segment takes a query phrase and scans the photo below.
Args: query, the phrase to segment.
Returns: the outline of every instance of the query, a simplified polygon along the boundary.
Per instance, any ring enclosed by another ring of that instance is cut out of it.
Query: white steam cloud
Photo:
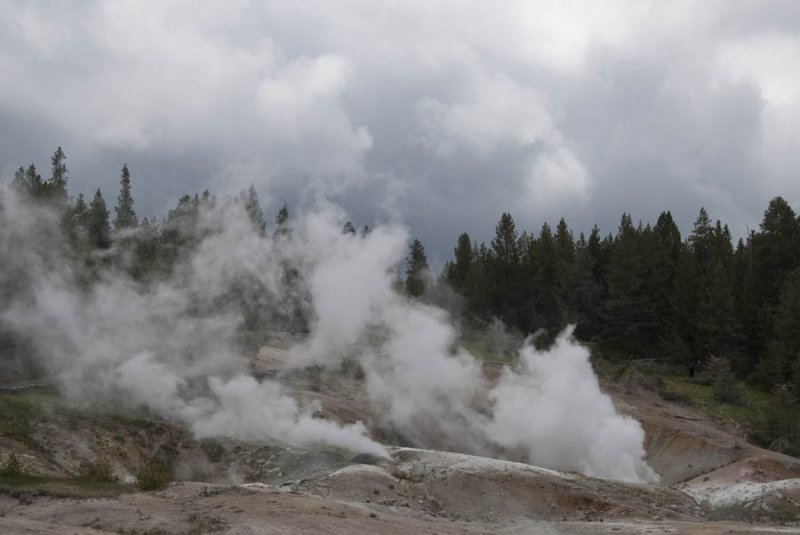
[[[397,265],[405,255],[408,236],[402,227],[380,227],[363,237],[342,232],[343,213],[328,206],[295,221],[289,234],[275,237],[256,233],[239,204],[221,203],[200,211],[201,241],[191,257],[179,262],[172,278],[148,285],[135,282],[118,269],[104,269],[98,283],[80,286],[78,274],[65,269],[58,250],[40,236],[55,229],[51,215],[18,202],[7,192],[0,211],[0,249],[12,259],[0,272],[4,278],[24,272],[30,291],[2,306],[2,322],[32,339],[37,354],[71,399],[88,403],[118,400],[145,405],[167,417],[183,420],[200,437],[223,435],[248,439],[281,441],[299,445],[323,443],[360,452],[386,454],[383,446],[371,438],[366,423],[342,424],[314,417],[315,406],[302,406],[274,379],[255,380],[248,372],[248,359],[237,350],[235,333],[244,318],[225,298],[235,286],[250,298],[278,308],[291,301],[304,307],[312,319],[309,337],[290,351],[291,365],[336,364],[344,357],[356,357],[364,369],[368,396],[380,421],[417,445],[514,458],[552,468],[629,481],[654,481],[657,477],[644,460],[643,431],[637,422],[616,413],[609,397],[601,392],[588,360],[588,352],[564,333],[550,351],[539,352],[524,346],[516,369],[506,369],[495,384],[484,379],[480,362],[456,344],[458,334],[445,311],[403,297],[394,290]],[[286,283],[286,265],[294,268],[293,284]]]

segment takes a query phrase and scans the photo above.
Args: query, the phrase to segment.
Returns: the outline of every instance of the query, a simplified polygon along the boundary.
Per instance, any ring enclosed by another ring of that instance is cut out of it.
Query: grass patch
[[[116,497],[122,494],[135,491],[134,485],[117,482],[101,481],[96,481],[83,478],[56,478],[24,474],[0,475],[0,491],[13,495],[24,493],[36,496],[46,496],[76,498],[91,498]]]
[[[78,478],[87,482],[110,483],[114,483],[118,481],[118,477],[114,474],[110,463],[103,461],[98,461],[93,463],[86,463],[82,464],[79,470]]]
[[[487,363],[507,364],[516,362],[518,346],[517,349],[492,347],[493,345],[480,338],[475,338],[465,337],[458,340],[458,345],[480,360]]]
[[[720,402],[715,399],[714,390],[710,380],[701,374],[695,377],[689,377],[685,374],[668,367],[655,364],[636,364],[637,369],[646,376],[655,379],[663,385],[661,393],[665,399],[693,406],[704,410],[709,417],[729,422],[746,423],[757,415],[760,406],[770,401],[772,397],[769,393],[747,384],[743,384],[743,398],[740,403],[735,404]]]
[[[33,449],[41,449],[31,436],[33,428],[32,423],[41,418],[44,412],[53,407],[57,398],[57,391],[53,389],[37,389],[16,393],[8,393],[0,395],[0,435],[4,436],[21,443]]]
[[[744,432],[750,441],[760,446],[794,455],[800,453],[800,446],[792,430],[800,428],[800,416],[793,407],[777,407],[775,395],[761,388],[744,383],[737,383],[737,403],[721,402],[715,392],[713,378],[706,373],[699,374],[695,377],[689,377],[681,370],[657,363],[635,363],[636,368],[643,374],[658,381],[662,385],[659,392],[664,399],[691,406],[701,411],[708,419],[734,425]]]

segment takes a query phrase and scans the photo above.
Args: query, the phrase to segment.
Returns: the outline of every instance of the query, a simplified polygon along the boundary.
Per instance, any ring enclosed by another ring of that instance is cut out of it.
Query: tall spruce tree
[[[444,273],[445,279],[451,287],[461,294],[469,299],[470,295],[470,288],[472,280],[473,258],[473,251],[470,238],[467,233],[463,233],[458,238],[457,245],[454,250],[454,261],[447,264]]]
[[[130,174],[126,163],[124,164],[121,172],[120,187],[120,191],[115,208],[115,217],[113,223],[115,232],[119,232],[126,229],[135,228],[138,224],[138,219],[133,207],[134,201],[131,192],[131,183]]]
[[[247,191],[240,194],[240,198],[244,204],[244,209],[254,228],[259,234],[263,235],[266,229],[266,225],[264,218],[263,211],[261,207],[258,195],[254,186],[251,184]]]
[[[66,156],[59,146],[51,158],[52,170],[52,175],[47,187],[47,193],[50,198],[62,203],[66,203],[68,199],[67,186],[68,179],[67,176],[67,169],[65,163]]]
[[[800,266],[800,224],[795,213],[786,201],[779,196],[770,201],[759,230],[751,236],[751,246],[752,278],[748,287],[751,294],[749,301],[752,306],[757,328],[749,357],[753,362],[764,359],[768,354],[768,339],[773,330],[773,322],[775,311],[779,304],[781,291],[786,275]]]
[[[288,207],[285,202],[278,212],[275,218],[276,227],[275,230],[275,236],[286,236],[289,232],[289,214]]]
[[[650,289],[652,282],[651,276],[654,235],[651,228],[642,229],[634,227],[630,215],[623,214],[618,232],[614,242],[613,249],[607,272],[608,295],[603,305],[603,339],[610,347],[632,354],[651,354],[658,345],[658,329],[661,319],[658,312],[658,308]]]
[[[800,268],[793,271],[786,276],[780,294],[779,304],[776,309],[768,351],[761,364],[763,378],[769,383],[779,383],[788,382],[793,378],[795,383],[800,384],[800,377],[792,377],[800,368]]]
[[[99,188],[98,188],[89,206],[87,218],[87,233],[90,243],[94,248],[101,249],[108,249],[111,245],[111,226],[109,220],[109,212],[106,207],[106,204]]]
[[[524,327],[531,332],[543,327],[552,334],[561,329],[566,321],[567,312],[562,290],[565,284],[565,270],[564,263],[560,257],[558,247],[550,226],[544,223],[538,237],[532,244],[528,258],[531,263],[532,283],[529,291],[533,301],[532,316],[528,318],[529,324]]]
[[[73,204],[72,213],[77,227],[82,229],[85,231],[88,225],[88,208],[83,193],[79,193]]]
[[[412,297],[421,297],[431,285],[432,280],[427,258],[422,243],[416,238],[410,246],[407,261],[405,288],[407,294]]]
[[[520,327],[521,297],[520,293],[521,281],[521,268],[519,248],[519,238],[514,221],[510,213],[502,213],[500,220],[495,229],[495,235],[491,241],[487,269],[487,294],[490,304],[490,312],[510,325]]]
[[[602,255],[599,228],[595,225],[587,241],[582,234],[576,245],[575,282],[575,289],[572,295],[571,308],[574,312],[576,321],[575,336],[582,340],[589,340],[599,332],[601,327],[600,310],[605,287],[603,277]]]

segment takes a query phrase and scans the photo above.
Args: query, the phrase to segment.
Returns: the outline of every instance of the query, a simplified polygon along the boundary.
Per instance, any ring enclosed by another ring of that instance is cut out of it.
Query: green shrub
[[[12,452],[7,459],[5,464],[0,469],[0,475],[7,476],[17,476],[23,474],[24,470],[22,464],[15,453]]]
[[[111,465],[106,461],[98,461],[94,463],[83,463],[79,469],[79,478],[87,481],[102,482],[108,482],[110,483],[117,482],[118,478],[114,474]]]
[[[153,491],[165,488],[169,485],[171,478],[169,471],[165,465],[158,461],[152,461],[137,473],[137,489],[145,491]]]

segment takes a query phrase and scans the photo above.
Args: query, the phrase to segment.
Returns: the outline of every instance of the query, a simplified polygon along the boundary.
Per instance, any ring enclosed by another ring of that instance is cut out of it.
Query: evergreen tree
[[[510,213],[503,213],[497,225],[495,235],[491,242],[492,252],[493,258],[505,269],[515,269],[519,262],[518,237],[514,221]]]
[[[151,222],[148,218],[144,218],[135,237],[132,258],[129,270],[132,277],[137,280],[146,280],[154,273],[158,273],[158,269],[162,267],[164,253],[159,246],[159,229],[155,219]]]
[[[275,236],[282,236],[286,235],[289,231],[289,213],[288,208],[286,202],[278,212],[275,219],[276,225]]]
[[[46,197],[47,191],[47,186],[46,182],[42,180],[41,175],[37,173],[34,164],[30,164],[26,172],[26,181],[29,186],[29,193],[35,198],[42,198]]]
[[[352,223],[353,222],[347,221],[344,225],[342,230],[343,234],[355,235],[356,234],[356,230]]]
[[[67,187],[68,178],[67,177],[67,169],[65,163],[66,156],[59,146],[51,158],[52,168],[52,176],[47,186],[49,197],[59,202],[66,203],[68,198]]]
[[[20,166],[15,172],[14,177],[11,183],[12,188],[19,192],[29,193],[29,187],[27,183],[27,176],[24,167]]]
[[[432,281],[430,270],[424,248],[421,242],[416,238],[410,246],[407,261],[405,288],[407,295],[414,297],[421,297],[430,286]]]
[[[102,196],[100,189],[98,188],[89,206],[87,218],[87,229],[89,241],[94,248],[101,249],[108,249],[111,245],[111,228],[109,220],[109,212],[106,207],[106,204]]]
[[[560,258],[555,239],[549,225],[544,223],[538,238],[530,247],[528,257],[531,268],[532,278],[529,293],[533,306],[527,328],[531,332],[544,327],[552,336],[565,325],[566,318],[566,308],[562,293],[565,275],[564,266]]]
[[[661,283],[661,276],[654,277],[655,234],[650,227],[637,229],[633,225],[629,215],[623,214],[607,272],[608,295],[603,305],[602,315],[604,322],[603,339],[613,348],[633,354],[650,354],[657,348],[662,334],[662,325],[663,319],[662,309],[667,303],[660,303],[654,295],[653,287]]]
[[[74,202],[72,210],[73,218],[77,226],[85,231],[88,226],[88,216],[89,212],[85,200],[83,193],[79,193],[75,201]]]
[[[510,213],[503,213],[496,227],[489,252],[486,281],[489,285],[486,293],[490,303],[490,312],[510,325],[520,327],[519,319],[522,300],[520,295],[521,277],[521,269],[518,236],[513,218]]]
[[[575,289],[572,297],[571,306],[576,323],[575,336],[582,340],[589,340],[598,333],[601,327],[600,309],[604,292],[603,269],[601,265],[601,243],[598,227],[595,225],[587,241],[582,234],[576,245],[575,279]]]
[[[124,164],[121,172],[120,189],[120,193],[117,199],[117,204],[115,208],[114,229],[115,232],[136,227],[138,224],[137,216],[133,208],[134,201],[131,194],[131,185],[130,174],[126,163]]]
[[[768,352],[768,336],[773,330],[772,323],[786,275],[800,266],[800,224],[795,213],[786,201],[779,196],[770,201],[759,230],[751,235],[751,272],[746,289],[751,293],[745,299],[752,308],[750,312],[754,318],[756,328],[751,341],[749,359],[753,362],[764,359]]]
[[[467,233],[463,233],[458,238],[457,245],[454,250],[454,262],[448,263],[444,271],[445,279],[451,287],[464,296],[470,298],[470,288],[472,280],[473,258],[473,251],[470,238]]]
[[[264,218],[263,211],[260,204],[259,198],[254,186],[252,183],[246,193],[242,192],[239,197],[243,200],[245,211],[252,224],[254,229],[260,234],[263,235],[266,229],[266,225]]]
[[[701,207],[697,218],[693,226],[693,230],[688,239],[689,249],[693,254],[697,262],[702,266],[709,258],[713,240],[713,229],[711,225],[711,221],[704,207]]]
[[[733,295],[728,273],[722,261],[716,258],[711,260],[700,280],[701,293],[692,319],[694,334],[695,348],[699,357],[704,360],[710,356],[721,357],[730,360],[734,355],[736,348],[736,321]]]
[[[776,310],[768,351],[762,363],[762,372],[766,381],[773,384],[787,382],[793,379],[795,383],[800,384],[800,377],[793,376],[800,362],[800,267],[791,272],[785,279],[780,296],[779,304]]]
[[[671,212],[667,211],[661,213],[654,228],[654,232],[663,246],[667,250],[670,261],[673,267],[676,264],[678,256],[682,247],[682,241],[680,231],[673,219]]]

